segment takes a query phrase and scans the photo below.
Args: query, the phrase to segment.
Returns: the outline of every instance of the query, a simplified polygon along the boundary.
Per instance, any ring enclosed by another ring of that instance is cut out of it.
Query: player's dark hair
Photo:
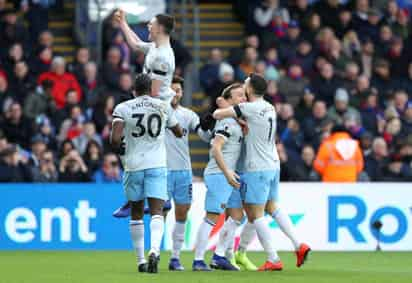
[[[135,79],[135,84],[134,89],[136,93],[136,96],[146,95],[150,94],[151,90],[152,81],[149,75],[145,74],[138,74]]]
[[[239,83],[233,83],[228,86],[223,90],[221,95],[224,99],[228,99],[232,97],[232,90],[240,88],[244,87],[243,86],[243,85]]]
[[[175,75],[172,80],[172,84],[180,84],[183,89],[184,86],[184,79],[182,77]]]
[[[254,91],[254,95],[258,96],[262,96],[266,93],[267,87],[267,83],[265,79],[261,76],[257,74],[253,73],[249,75],[250,80],[250,84]]]
[[[155,16],[155,17],[159,25],[163,26],[166,34],[170,35],[174,28],[175,22],[174,17],[170,15],[166,14],[159,14]]]

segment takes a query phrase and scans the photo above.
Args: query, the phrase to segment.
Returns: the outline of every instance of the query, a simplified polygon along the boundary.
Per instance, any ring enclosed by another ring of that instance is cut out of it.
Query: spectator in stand
[[[354,108],[350,106],[349,105],[349,96],[346,90],[342,88],[340,88],[336,90],[335,97],[335,101],[334,105],[329,108],[328,113],[328,117],[337,125],[342,125],[344,121],[344,116],[346,115],[350,115],[350,116],[355,118],[356,120],[360,122],[360,113]]]
[[[360,144],[362,151],[364,159],[370,155],[372,154],[372,150],[373,136],[370,132],[365,131],[361,134],[360,139]],[[364,172],[366,175],[368,174]],[[370,181],[370,178],[369,179]]]
[[[89,182],[90,178],[88,174],[88,169],[83,160],[79,154],[76,150],[70,150],[61,160],[59,166],[59,182]]]
[[[264,99],[270,103],[275,106],[276,109],[280,107],[281,104],[285,103],[286,100],[284,96],[280,93],[278,89],[277,82],[274,80],[269,80],[268,83],[267,92],[264,97]]]
[[[51,48],[53,48],[54,42],[54,37],[51,31],[49,30],[44,30],[39,34],[38,41],[38,45],[41,46],[45,46]]]
[[[9,91],[8,82],[7,78],[6,73],[1,70],[0,71],[0,111],[3,111],[4,103],[8,100],[10,100],[11,94]]]
[[[36,80],[32,76],[29,71],[28,66],[25,61],[20,61],[14,65],[14,71],[13,76],[11,82],[11,92],[13,93],[13,97],[20,103],[23,104],[25,100],[29,93],[35,89],[36,85]]]
[[[280,133],[280,139],[289,152],[293,152],[293,154],[298,155],[299,155],[301,151],[304,144],[304,137],[303,133],[300,129],[300,125],[298,121],[294,118],[292,118],[288,120],[286,128]]]
[[[372,147],[372,152],[365,160],[365,171],[368,175],[371,181],[383,181],[383,171],[386,166],[388,162],[388,148],[385,140],[381,137],[378,137],[373,140]]]
[[[345,55],[353,60],[354,60],[358,61],[359,59],[358,58],[361,52],[362,46],[360,41],[356,33],[352,30],[346,33],[343,38],[342,45],[342,49]],[[357,62],[358,66],[361,62]]]
[[[305,88],[304,91],[303,95],[300,99],[298,104],[296,107],[296,117],[300,123],[304,122],[304,120],[311,116],[313,107],[315,100],[315,96],[309,88]]]
[[[388,0],[385,9],[385,20],[389,25],[394,24],[397,20],[397,16],[399,11],[399,7],[396,0]]]
[[[365,39],[362,44],[362,48],[358,60],[360,62],[360,66],[362,71],[362,74],[370,78],[372,77],[373,64],[374,62],[375,48],[373,42],[369,39]]]
[[[27,31],[23,24],[18,21],[17,14],[14,9],[8,9],[3,12],[1,20],[0,29],[0,55],[4,56],[4,52],[8,50],[10,46],[17,42],[18,42],[24,45],[28,44],[28,36]]]
[[[396,22],[395,22],[390,25],[395,34],[403,39],[407,39],[410,34],[410,12],[406,9],[400,9],[397,13]]]
[[[61,109],[64,108],[66,101],[66,94],[69,89],[75,89],[78,96],[78,101],[80,101],[82,97],[82,92],[79,84],[74,75],[70,73],[66,72],[66,65],[64,57],[56,57],[52,59],[51,71],[41,74],[37,82],[40,84],[45,80],[49,80],[53,82],[52,95],[55,100],[57,109]]]
[[[29,27],[30,39],[34,42],[38,37],[41,32],[47,29],[48,25],[48,6],[50,1],[43,1],[35,0],[33,1],[23,0],[20,1],[21,9],[27,14],[27,19],[30,23]]]
[[[412,101],[409,101],[406,106],[406,108],[403,114],[402,119],[402,128],[401,135],[405,137],[412,135]]]
[[[403,77],[407,76],[409,63],[411,60],[412,56],[405,50],[403,40],[400,38],[395,37],[392,41],[390,48],[386,56],[387,60],[392,63],[390,69],[391,77],[396,81],[400,81]]]
[[[115,92],[113,92],[113,97],[114,95],[116,105],[127,100],[129,100],[133,98],[132,90],[133,84],[133,80],[130,72],[124,72],[120,74],[119,83],[119,89]]]
[[[370,38],[376,44],[379,40],[379,32],[381,24],[381,14],[379,10],[373,8],[368,10],[367,14],[367,18],[366,22],[360,20],[359,22],[355,24],[355,29],[361,40],[365,39],[366,38]],[[367,2],[367,0],[362,0],[362,2],[365,1]]]
[[[342,87],[346,89],[351,96],[354,94],[358,83],[359,73],[359,66],[354,62],[352,61],[347,63],[345,67],[345,71],[343,75],[342,86]],[[368,82],[368,88],[369,86],[369,80]]]
[[[334,71],[336,75],[340,78],[343,78],[346,66],[350,61],[350,57],[349,59],[342,51],[342,47],[341,42],[337,39],[335,38],[330,41],[330,44],[329,49],[327,53],[327,58],[330,63],[334,66]]]
[[[96,133],[96,129],[94,123],[90,122],[86,122],[83,127],[82,133],[80,135],[73,139],[73,143],[78,152],[83,155],[85,153],[87,146],[91,140],[96,141],[101,147],[102,143],[100,136]]]
[[[4,69],[6,70],[8,78],[12,78],[13,74],[14,67],[16,63],[25,60],[24,49],[23,51],[23,46],[21,43],[17,42],[10,46],[9,50],[8,48],[8,53],[6,57],[5,57],[3,61]],[[0,56],[0,60],[2,59]]]
[[[58,181],[58,172],[56,168],[53,151],[49,150],[45,150],[41,155],[39,162],[40,164],[38,168],[33,171],[33,182],[42,183],[54,183]]]
[[[319,147],[321,140],[322,133],[327,119],[327,110],[325,102],[321,101],[315,101],[313,105],[312,115],[304,118],[302,126],[306,142],[310,144],[316,149]]]
[[[407,75],[402,78],[401,77],[400,84],[400,88],[402,89],[411,96],[412,94],[412,62],[408,64],[408,70]]]
[[[313,8],[310,4],[308,0],[298,0],[294,1],[290,1],[293,3],[289,3],[288,11],[289,11],[291,20],[294,20],[300,23],[304,23],[313,12]]]
[[[93,175],[93,181],[97,183],[121,183],[122,180],[123,172],[120,166],[117,156],[113,153],[109,153],[104,156],[103,164],[101,168]]]
[[[352,14],[350,10],[344,8],[340,10],[339,15],[337,26],[335,30],[336,35],[339,39],[343,39],[345,35],[349,32],[354,29],[353,21],[352,18]]]
[[[23,116],[21,105],[17,102],[13,102],[6,111],[4,120],[1,124],[1,128],[6,136],[9,142],[18,144],[19,145],[28,150],[29,142],[33,134],[33,129],[32,124],[27,118]]]
[[[401,157],[397,154],[394,154],[390,156],[389,161],[385,167],[383,169],[383,181],[388,182],[408,182],[412,181],[412,170],[410,166],[406,163],[402,161]]]
[[[277,131],[278,133],[282,133],[287,127],[288,123],[289,120],[294,118],[294,109],[291,104],[285,103],[283,104],[281,104],[278,110],[277,125]]]
[[[363,171],[364,163],[361,149],[357,141],[351,138],[349,134],[343,126],[335,126],[332,130],[331,136],[322,142],[314,162],[314,168],[321,176],[323,182],[356,182],[360,173]]]
[[[36,78],[41,74],[45,73],[49,71],[51,67],[51,63],[53,58],[53,52],[51,48],[43,45],[37,48],[34,53],[35,57],[31,59],[30,65],[30,69]]]
[[[73,106],[71,109],[69,117],[63,121],[62,125],[61,125],[58,137],[57,137],[59,141],[64,141],[62,140],[68,139],[72,140],[81,135],[83,129],[85,118],[80,107],[78,106]]]
[[[103,154],[101,145],[96,141],[92,139],[87,144],[85,152],[83,156],[83,160],[84,160],[86,165],[88,168],[91,175],[94,175],[96,171],[100,168],[102,161]]]
[[[254,8],[253,13],[253,18],[254,22],[253,23],[254,29],[261,37],[261,32],[268,28],[273,18],[273,16],[276,12],[281,14],[285,22],[289,22],[289,15],[288,10],[280,7],[278,0],[264,0]]]
[[[249,74],[254,72],[257,62],[258,58],[258,54],[256,49],[252,47],[249,47],[245,49],[245,54],[242,62],[238,67],[236,71],[236,79],[240,81],[243,81],[248,75]]]
[[[120,52],[121,56],[120,63],[122,69],[127,71],[130,67],[130,50],[128,45],[125,41],[123,34],[119,29],[114,35],[113,39],[112,40],[112,44],[115,48],[116,46]]]
[[[298,181],[305,181],[303,182],[312,181],[320,181],[320,177],[318,173],[313,169],[313,163],[315,159],[315,152],[313,147],[309,145],[305,145],[302,150],[301,157],[303,161],[303,164],[300,164],[299,163],[300,167],[298,171],[302,172],[302,175],[300,180]]]
[[[400,119],[398,118],[393,118],[389,120],[388,120],[385,126],[384,132],[383,133],[383,137],[388,144],[392,145],[396,145],[399,141],[399,136],[401,132],[402,128],[402,124]]]
[[[358,139],[356,140],[360,140],[363,134],[366,132],[361,123],[360,117],[348,112],[343,117],[343,124],[344,126],[351,135],[352,137]]]
[[[315,43],[315,40],[321,28],[321,19],[318,13],[312,13],[306,22],[306,25],[302,28],[303,33],[303,37],[313,44]]]
[[[21,155],[18,151],[17,145],[11,144],[4,149],[0,153],[0,182],[9,183],[15,182],[17,183],[28,182],[32,182],[32,177],[30,169],[27,165],[27,161],[23,159]]]
[[[395,108],[400,117],[402,116],[407,107],[408,103],[408,94],[402,90],[397,90],[393,95],[393,105]],[[391,104],[391,101],[388,101],[388,104]]]
[[[351,90],[350,95],[350,104],[351,106],[357,108],[355,109],[360,109],[365,105],[367,97],[368,97],[371,92],[378,94],[377,90],[373,88],[370,88],[370,82],[369,78],[363,75],[360,75],[356,80],[356,84],[355,88]]]
[[[219,71],[220,65],[223,61],[223,57],[222,52],[219,48],[214,48],[210,51],[209,60],[200,70],[199,76],[200,80],[200,84],[203,89],[206,93],[210,93],[211,89],[213,89],[215,85],[219,79]]]
[[[327,26],[335,29],[338,28],[338,23],[337,19],[339,18],[339,14],[340,12],[343,8],[339,0],[327,0],[325,1],[317,1],[314,5],[314,11],[320,16],[322,24],[325,26]]]
[[[289,61],[289,65],[293,63],[300,65],[302,69],[304,77],[312,76],[313,74],[313,68],[315,60],[315,55],[312,49],[312,46],[310,42],[306,40],[302,40],[299,44],[297,48],[296,53]]]
[[[379,101],[383,103],[391,97],[393,93],[397,88],[397,82],[392,79],[390,71],[390,66],[388,61],[381,59],[376,61],[376,63],[374,66],[374,72],[373,76],[371,80],[371,86],[379,90],[379,94],[381,99],[383,100]]]
[[[34,119],[42,114],[45,114],[51,117],[55,113],[56,109],[56,105],[51,92],[53,88],[53,82],[49,80],[44,80],[35,90],[29,93],[25,100],[24,105],[24,115],[30,119]]]
[[[253,34],[246,36],[244,43],[242,47],[234,48],[229,51],[229,55],[227,59],[228,63],[235,67],[236,67],[241,63],[244,56],[244,52],[245,48],[250,47],[252,47],[258,50],[262,49],[261,48],[259,39],[257,35]]]
[[[121,53],[118,47],[116,47],[112,46],[108,51],[106,61],[103,62],[102,73],[102,77],[103,81],[110,91],[115,91],[119,89],[120,74],[122,73],[121,60]]]
[[[42,138],[46,144],[48,149],[55,151],[58,149],[57,140],[55,136],[55,130],[50,120],[47,116],[43,115],[39,115],[41,116],[36,117],[36,129],[38,133]]]
[[[336,90],[341,86],[341,81],[336,77],[334,73],[334,69],[332,65],[326,62],[321,68],[320,72],[320,76],[312,81],[311,88],[316,95],[317,99],[325,101],[328,106],[333,104],[333,100]]]
[[[79,47],[76,52],[75,61],[72,63],[68,65],[68,72],[72,73],[80,84],[83,85],[86,83],[85,70],[85,65],[89,62],[90,58],[90,53],[88,48],[84,47]]]
[[[281,77],[278,84],[279,92],[285,94],[286,101],[291,104],[295,107],[303,95],[308,83],[307,79],[303,76],[303,72],[301,66],[293,62],[289,67],[286,75]]]
[[[380,29],[378,42],[377,43],[377,47],[376,49],[378,56],[382,57],[389,53],[390,48],[394,38],[393,32],[390,26],[388,25],[382,25]]]
[[[281,39],[278,44],[279,57],[282,63],[283,62],[288,62],[293,58],[296,56],[296,51],[300,42],[302,39],[300,33],[301,32],[299,24],[295,21],[290,21],[288,25],[287,32],[286,36]],[[269,42],[267,46],[272,46],[273,43]]]
[[[113,96],[103,96],[99,101],[94,112],[93,113],[93,120],[96,126],[97,132],[101,134],[108,124],[111,124],[112,118],[112,114],[115,104],[115,100]]]
[[[383,112],[379,107],[378,100],[378,96],[376,92],[369,92],[365,99],[365,103],[361,109],[361,117],[362,123],[366,130],[374,135],[382,134],[385,123]]]
[[[82,84],[81,85],[84,96],[84,101],[87,107],[90,107],[92,110],[96,105],[97,101],[99,98],[99,94],[101,89],[102,89],[100,85],[99,87],[100,81],[98,77],[97,66],[98,65],[94,62],[90,61],[85,64],[84,69],[84,80]]]
[[[40,164],[40,160],[43,153],[47,150],[47,146],[46,142],[40,134],[36,134],[32,139],[31,137],[31,153],[28,160],[28,164],[33,168],[38,168]]]
[[[216,109],[217,109],[216,99],[220,96],[224,88],[228,86],[230,84],[234,82],[234,77],[235,75],[233,67],[227,63],[223,62],[220,65],[219,69],[219,73],[218,80],[210,90],[209,94],[208,95],[210,99],[210,112],[212,112]]]

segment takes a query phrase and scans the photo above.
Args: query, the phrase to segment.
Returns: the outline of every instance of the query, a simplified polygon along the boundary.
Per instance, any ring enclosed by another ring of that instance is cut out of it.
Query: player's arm
[[[120,28],[122,31],[125,37],[127,43],[130,47],[132,49],[136,51],[138,50],[143,51],[145,51],[145,49],[149,43],[145,42],[138,37],[136,33],[132,30],[128,24],[126,19],[126,15],[124,11],[120,9],[119,9],[115,12],[114,17],[114,18],[119,24]]]
[[[227,118],[237,118],[242,116],[240,109],[238,106],[233,106],[235,107],[232,107],[220,109],[215,110],[213,114],[213,118],[217,120],[221,120]]]
[[[183,130],[179,124],[174,125],[176,126],[170,127],[169,128],[173,133],[176,137],[180,138],[183,137],[184,133]]]
[[[112,123],[112,129],[110,137],[110,143],[115,151],[117,153],[121,153],[122,149],[122,141],[124,126],[124,122],[123,120],[119,118],[115,118]]]
[[[156,97],[160,96],[160,89],[161,87],[164,83],[168,73],[173,72],[172,67],[169,62],[170,58],[168,58],[164,55],[160,55],[156,57],[154,61],[150,67],[151,69],[152,87],[151,96]]]
[[[160,90],[162,83],[162,81],[157,79],[153,79],[152,81],[151,96],[154,97],[158,97],[159,95]]]
[[[179,138],[183,137],[184,133],[184,132],[181,126],[179,125],[177,120],[174,114],[171,110],[171,107],[169,106],[166,111],[167,111],[168,115],[166,123],[167,124],[167,128],[171,130],[175,136]]]
[[[221,132],[217,131],[212,145],[211,152],[216,161],[217,165],[221,169],[229,184],[236,188],[240,188],[240,184],[238,180],[241,178],[236,174],[236,173],[229,169],[227,167],[223,157],[222,149],[225,142],[225,137],[222,135],[225,133],[219,133]]]

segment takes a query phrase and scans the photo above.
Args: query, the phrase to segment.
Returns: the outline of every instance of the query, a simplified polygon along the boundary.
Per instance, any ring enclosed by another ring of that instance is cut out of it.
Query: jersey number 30
[[[146,126],[142,124],[145,114],[141,114],[135,113],[136,114],[132,114],[132,118],[136,118],[137,119],[136,123],[136,127],[138,130],[138,132],[131,132],[132,136],[136,138],[141,137],[147,132],[150,137],[155,138],[159,136],[161,131],[162,123],[160,115],[154,113],[149,115],[147,121],[147,128]]]

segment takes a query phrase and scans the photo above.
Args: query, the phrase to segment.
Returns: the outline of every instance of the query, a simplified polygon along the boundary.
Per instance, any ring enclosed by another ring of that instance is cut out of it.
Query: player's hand
[[[125,12],[121,9],[117,9],[113,16],[114,21],[115,21],[120,24],[120,23],[125,22],[126,22],[126,17]]]
[[[216,121],[213,117],[211,113],[207,113],[207,114],[203,116],[200,120],[200,126],[203,131],[212,130],[213,130],[214,127],[216,123]]]
[[[240,177],[233,171],[229,171],[225,176],[229,184],[235,188],[239,189],[241,184],[240,183]]]
[[[240,118],[238,119],[237,120],[237,121],[241,128],[244,136],[246,136],[248,134],[249,130],[248,126],[246,121]]]

